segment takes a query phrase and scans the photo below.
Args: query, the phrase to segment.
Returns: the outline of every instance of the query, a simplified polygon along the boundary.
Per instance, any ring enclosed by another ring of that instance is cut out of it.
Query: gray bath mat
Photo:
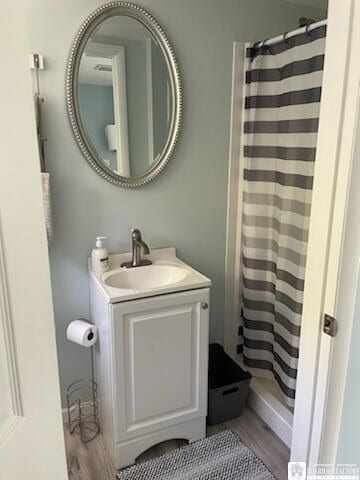
[[[275,480],[275,478],[260,460],[240,440],[238,436],[229,430],[217,434],[184,447],[180,448],[154,459],[128,468],[119,472],[116,477],[121,480]]]

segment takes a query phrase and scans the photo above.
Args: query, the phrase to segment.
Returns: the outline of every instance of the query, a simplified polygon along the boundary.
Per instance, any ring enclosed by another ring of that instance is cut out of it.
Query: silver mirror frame
[[[78,32],[71,48],[67,66],[66,79],[66,100],[68,113],[74,136],[84,157],[96,172],[104,179],[116,185],[131,188],[141,187],[151,181],[164,169],[172,155],[179,135],[182,113],[182,91],[180,74],[174,52],[163,30],[156,20],[144,9],[134,4],[127,2],[115,1],[103,5],[90,14],[83,23]],[[87,137],[81,119],[77,91],[77,81],[82,52],[89,38],[96,27],[106,19],[115,15],[121,15],[128,16],[138,21],[149,30],[160,46],[167,64],[171,86],[172,105],[171,126],[167,141],[159,158],[144,175],[136,177],[123,177],[116,174],[98,159],[97,153]]]

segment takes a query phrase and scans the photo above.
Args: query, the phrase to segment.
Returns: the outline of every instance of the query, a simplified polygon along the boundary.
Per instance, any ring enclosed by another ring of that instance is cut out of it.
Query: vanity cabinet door
[[[112,341],[115,381],[115,435],[119,441],[144,435],[189,420],[205,417],[207,413],[207,380],[208,358],[209,289],[199,290],[166,295],[116,304],[112,305]]]

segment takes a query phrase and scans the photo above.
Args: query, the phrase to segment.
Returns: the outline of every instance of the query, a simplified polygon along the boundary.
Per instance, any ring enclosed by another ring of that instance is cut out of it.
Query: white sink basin
[[[104,284],[113,288],[133,290],[146,290],[159,288],[173,285],[181,282],[185,280],[189,273],[186,269],[179,266],[171,265],[153,264],[153,265],[117,270],[104,276],[103,279]]]
[[[172,247],[167,248],[152,249],[150,255],[146,257],[154,263],[150,265],[126,269],[119,267],[122,263],[131,261],[132,256],[131,252],[109,255],[109,271],[103,274],[99,278],[91,269],[91,261],[89,258],[89,265],[91,276],[102,295],[104,295],[109,303],[117,303],[137,299],[209,287],[212,283],[209,279],[189,266],[176,257],[176,249]]]

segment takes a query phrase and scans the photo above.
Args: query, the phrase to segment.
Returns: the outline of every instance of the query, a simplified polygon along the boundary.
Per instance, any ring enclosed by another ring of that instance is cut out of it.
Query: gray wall
[[[360,384],[359,380],[360,362],[359,344],[360,342],[360,281],[358,285],[357,300],[354,315],[353,326],[351,336],[352,338],[349,362],[347,373],[345,394],[342,415],[340,435],[337,456],[337,463],[348,463],[360,465],[360,415],[359,411],[360,399]]]
[[[153,123],[154,158],[160,155],[166,143],[169,133],[171,119],[167,117],[171,107],[167,104],[172,101],[169,94],[170,84],[170,80],[165,59],[160,48],[156,43],[152,41],[151,46],[152,91]]]
[[[94,244],[95,235],[107,235],[110,252],[128,251],[130,246],[130,228],[136,226],[141,228],[145,239],[153,247],[175,245],[181,258],[213,280],[211,312],[211,340],[221,342],[223,338],[225,245],[228,161],[232,63],[232,46],[234,40],[253,41],[265,38],[297,27],[298,18],[304,14],[322,18],[322,12],[278,0],[144,0],[140,3],[151,11],[165,29],[174,47],[182,74],[184,93],[184,111],[182,131],[174,157],[160,177],[146,187],[138,190],[121,189],[104,181],[91,169],[83,158],[73,138],[65,107],[64,84],[67,56],[74,36],[82,21],[91,11],[103,3],[99,0],[31,0],[28,13],[30,32],[29,51],[40,52],[46,59],[47,70],[41,73],[41,90],[45,99],[46,147],[47,161],[51,176],[54,214],[54,241],[50,252],[55,315],[61,380],[63,388],[73,380],[89,374],[89,352],[65,340],[65,332],[68,322],[76,317],[88,315],[88,289],[86,258]]]
[[[146,171],[149,164],[148,112],[148,99],[146,61],[146,47],[144,41],[129,40],[122,43],[125,47],[126,75],[126,88],[127,102],[128,124],[130,171],[132,176],[140,176]]]
[[[340,308],[338,313],[339,329],[333,348],[333,360],[336,366],[338,375],[346,375],[346,381],[343,401],[340,433],[337,456],[337,463],[350,463],[360,465],[360,415],[359,411],[360,399],[360,384],[359,380],[360,362],[360,225],[359,221],[360,195],[359,187],[360,181],[360,127],[358,123],[355,143],[348,197],[348,206],[343,245],[343,257],[341,266],[344,278],[340,280],[340,285],[338,295],[340,304],[346,302],[346,308]],[[350,342],[349,359],[346,358],[348,342]],[[346,369],[343,373],[339,371],[343,363]],[[351,321],[348,316],[352,316]],[[341,358],[342,363],[338,363]]]

